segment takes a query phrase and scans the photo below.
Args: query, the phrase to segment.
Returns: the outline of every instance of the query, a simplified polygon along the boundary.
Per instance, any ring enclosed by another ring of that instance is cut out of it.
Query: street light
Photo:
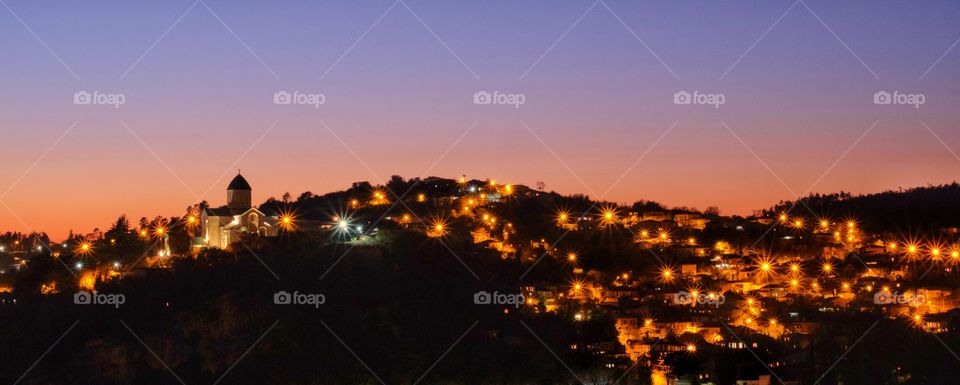
[[[281,213],[279,217],[280,227],[286,230],[290,230],[294,228],[295,224],[295,216],[291,213]]]
[[[828,273],[832,272],[833,266],[829,263],[824,263],[822,267],[822,269],[824,273]]]

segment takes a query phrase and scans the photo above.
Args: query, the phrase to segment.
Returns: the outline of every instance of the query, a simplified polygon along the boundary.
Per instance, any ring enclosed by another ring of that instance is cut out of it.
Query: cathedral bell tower
[[[227,206],[233,210],[242,210],[244,211],[252,207],[252,189],[244,177],[238,173],[238,174],[230,183],[227,188]]]

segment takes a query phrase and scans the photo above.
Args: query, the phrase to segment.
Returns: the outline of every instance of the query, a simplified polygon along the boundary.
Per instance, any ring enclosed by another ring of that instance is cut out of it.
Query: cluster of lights
[[[806,229],[806,222],[804,218],[800,217],[796,217],[792,218],[785,213],[778,214],[778,219],[781,224],[800,230]],[[849,219],[844,222],[846,230],[848,234],[848,238],[852,238],[857,229],[857,220]],[[827,218],[819,218],[817,221],[817,230],[824,232],[829,231],[833,223]],[[839,237],[840,232],[838,231],[834,233],[835,237]]]
[[[381,205],[389,203],[386,194],[381,190],[374,190],[372,194],[372,197],[371,204],[376,205]]]
[[[951,262],[956,263],[960,263],[960,245],[953,245],[948,248],[942,244],[937,242],[933,242],[927,245],[922,245],[915,241],[910,240],[901,244],[893,240],[887,244],[887,249],[893,252],[903,250],[904,255],[911,260],[916,259],[924,255],[935,261],[939,261],[948,256]]]
[[[883,245],[893,251],[902,250],[908,255],[917,255],[924,254],[934,259],[948,256],[955,261],[960,262],[960,247],[946,248],[942,245],[933,244],[922,246],[915,242],[907,243],[889,242]],[[602,207],[599,213],[599,221],[602,226],[615,225],[619,220],[619,214],[615,206]],[[429,236],[440,237],[447,235],[449,231],[448,224],[441,219],[435,219],[426,227]],[[788,281],[791,288],[797,289],[801,286],[803,275],[800,263],[790,263]],[[762,258],[757,261],[757,270],[764,274],[776,274],[778,266],[774,258]],[[805,229],[805,219],[797,217],[791,218],[785,214],[780,214],[779,219],[782,224],[800,230]],[[846,232],[848,241],[856,240],[857,222],[852,220],[836,224],[838,228]],[[349,217],[334,217],[334,229],[338,232],[348,233],[354,227]],[[678,278],[673,268],[669,266],[662,266],[659,273],[661,282],[672,282]],[[287,213],[279,215],[279,224],[282,228],[289,229],[293,228],[295,223],[295,215]],[[555,215],[555,223],[560,226],[569,224],[571,219],[570,213],[565,210],[558,210]],[[375,190],[372,195],[373,204],[387,203],[387,196],[380,190]],[[574,281],[571,285],[571,292],[577,295],[581,294],[585,288],[583,281]],[[93,246],[89,243],[83,243],[77,246],[77,254],[87,254],[93,252]],[[824,275],[832,275],[836,270],[830,262],[824,262],[819,268]],[[158,225],[151,231],[158,237],[164,237],[169,230],[162,225]],[[487,212],[481,215],[486,225],[494,225],[498,219]],[[816,222],[821,230],[829,230],[832,224],[828,219],[821,219]],[[186,223],[192,226],[199,223],[199,219],[192,214],[186,217]],[[568,252],[565,257],[570,263],[577,262],[579,256],[574,252]],[[513,193],[513,186],[508,184],[499,186],[507,196]],[[841,291],[849,291],[853,288],[851,282],[840,282]],[[755,300],[751,298],[747,300],[752,314],[758,315],[758,311],[754,307]],[[665,231],[660,231],[655,237],[667,241],[671,236]],[[722,251],[731,247],[723,241],[716,243],[716,249]],[[471,198],[467,201],[465,211],[476,204],[476,199]],[[696,344],[688,344],[685,349],[689,352],[696,352],[697,348]],[[139,236],[146,238],[151,234],[147,229],[140,229]],[[416,196],[417,202],[426,202],[426,194],[421,193]],[[410,223],[411,214],[403,214],[401,223]],[[689,245],[697,245],[697,239],[689,236],[686,240]],[[643,229],[639,234],[644,238],[649,238],[651,233]],[[776,326],[779,322],[772,317],[768,322],[771,327]],[[753,323],[755,319],[747,316],[742,321],[747,324]],[[811,279],[808,284],[815,288],[819,287],[816,280]],[[354,199],[349,202],[352,207],[358,207],[360,202]],[[698,288],[691,288],[689,292],[695,296],[700,292]],[[576,313],[573,318],[579,321],[584,317],[582,313]],[[82,262],[76,262],[75,268],[80,271],[84,266]],[[496,188],[497,184],[495,180],[489,180],[490,188]],[[650,327],[653,321],[649,319],[644,321],[644,327]],[[112,267],[117,270],[121,266],[119,262],[113,262]],[[914,321],[922,322],[921,315],[914,315]],[[462,185],[467,183],[464,176],[459,181]],[[487,199],[486,194],[479,194],[479,199]],[[629,274],[623,273],[623,279],[629,279]],[[842,233],[838,231],[833,233],[837,238]],[[476,191],[476,186],[470,186],[471,191]],[[872,291],[873,286],[866,286],[868,291]],[[890,291],[889,287],[884,286],[883,291]],[[356,226],[356,230],[362,231],[361,226]],[[762,324],[760,317],[755,320]],[[5,250],[0,245],[0,251]]]

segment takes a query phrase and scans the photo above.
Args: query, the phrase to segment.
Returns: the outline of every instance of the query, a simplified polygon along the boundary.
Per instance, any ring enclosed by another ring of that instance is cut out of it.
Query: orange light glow
[[[673,281],[674,277],[674,272],[672,268],[668,267],[664,267],[661,269],[660,276],[662,281],[669,282]]]
[[[292,214],[286,213],[280,215],[279,219],[281,228],[286,229],[284,230],[289,230],[293,228],[295,223],[295,218]]]
[[[601,211],[601,224],[606,226],[607,225],[611,225],[616,223],[617,221],[618,214],[615,208],[611,207],[604,207]]]
[[[95,287],[96,279],[96,274],[91,271],[85,273],[81,276],[79,280],[78,285],[81,289],[89,291],[93,291]]]
[[[427,235],[431,237],[441,237],[447,234],[447,225],[442,219],[436,219],[432,221]]]
[[[388,203],[387,197],[385,193],[381,190],[374,190],[372,194],[372,197],[371,204],[376,205],[382,205]]]

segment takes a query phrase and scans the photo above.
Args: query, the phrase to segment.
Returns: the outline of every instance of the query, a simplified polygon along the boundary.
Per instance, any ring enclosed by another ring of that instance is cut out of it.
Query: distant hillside
[[[950,227],[960,227],[960,184],[954,183],[945,185],[921,187],[863,195],[853,195],[847,192],[827,194],[814,194],[800,199],[795,208],[794,201],[782,201],[770,208],[761,211],[761,216],[774,217],[789,211],[790,216],[807,218],[811,222],[822,219],[839,220],[857,219],[866,229],[881,232],[928,232]],[[287,195],[281,200],[270,198],[259,208],[274,212],[293,211],[301,220],[330,222],[331,215],[352,210],[350,201],[367,202],[373,192],[380,191],[393,201],[401,194],[408,203],[396,208],[405,210],[422,194],[430,200],[462,195],[469,186],[483,190],[490,180],[459,180],[436,177],[405,179],[394,175],[384,186],[376,186],[366,182],[357,182],[345,190],[316,195],[308,191],[295,197]],[[519,200],[512,209],[519,210],[526,216],[552,216],[559,207],[578,214],[597,209],[600,205],[612,203],[595,202],[583,195],[566,196],[517,184],[513,186],[516,198],[538,196],[534,201]],[[659,203],[641,200],[626,208],[638,212],[670,210]],[[702,214],[717,216],[717,208],[710,208]],[[673,211],[693,212],[697,210],[679,207]],[[552,203],[540,208],[546,201]],[[417,210],[421,207],[409,207]]]
[[[848,218],[856,219],[873,229],[893,230],[907,232],[937,229],[949,227],[960,227],[960,184],[955,183],[944,185],[912,188],[899,191],[888,191],[880,193],[855,196],[845,192],[833,194],[815,194],[800,199],[798,205],[792,209],[791,215],[804,216],[812,216],[811,210],[818,216],[840,220]],[[775,216],[790,209],[793,205],[793,201],[783,201],[763,213],[767,216]]]

